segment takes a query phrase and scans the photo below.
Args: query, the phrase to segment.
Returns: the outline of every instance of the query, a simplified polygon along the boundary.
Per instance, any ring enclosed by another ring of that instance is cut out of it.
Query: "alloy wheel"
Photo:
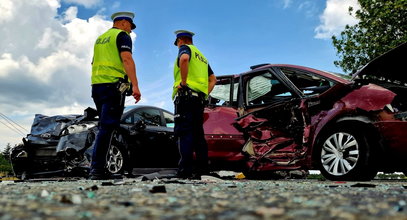
[[[114,145],[111,145],[109,149],[107,163],[107,168],[109,172],[113,174],[117,173],[122,169],[124,161],[124,158],[122,153],[118,147]]]
[[[348,133],[342,132],[338,132],[333,134],[328,138],[327,138],[322,147],[321,156],[321,162],[325,170],[330,174],[336,176],[341,176],[345,175],[355,168],[358,161],[360,155],[358,142],[354,136]]]

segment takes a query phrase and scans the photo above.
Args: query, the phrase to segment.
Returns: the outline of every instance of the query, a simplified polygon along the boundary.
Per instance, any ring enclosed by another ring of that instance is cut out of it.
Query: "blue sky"
[[[173,32],[178,29],[186,29],[196,32],[195,43],[207,56],[215,72],[220,75],[224,74],[237,73],[247,70],[250,65],[261,63],[294,63],[331,71],[340,72],[342,71],[333,65],[333,60],[336,59],[335,52],[330,39],[315,39],[315,29],[320,23],[320,16],[326,6],[326,0],[313,0],[304,5],[304,1],[293,1],[287,6],[282,0],[232,1],[220,1],[216,0],[183,2],[179,1],[137,0],[139,1],[121,1],[117,8],[106,8],[103,14],[107,16],[117,11],[134,11],[136,15],[135,21],[137,26],[136,32],[137,36],[134,47],[134,57],[137,63],[141,78],[146,77],[142,73],[158,74],[173,61],[177,49],[172,44],[174,37]],[[86,19],[94,15],[98,8],[87,9],[81,6],[78,11],[78,17]],[[63,4],[62,11],[72,4]]]
[[[301,65],[327,71],[342,73],[333,63],[337,58],[329,36],[338,34],[346,24],[355,24],[357,20],[347,15],[348,6],[358,7],[356,0],[220,0],[192,1],[170,0],[20,0],[1,0],[0,5],[0,30],[2,34],[0,45],[0,112],[25,128],[24,133],[28,133],[35,113],[41,113],[47,115],[81,113],[85,107],[94,106],[90,93],[90,66],[93,44],[96,37],[111,27],[110,14],[119,11],[133,11],[136,15],[134,20],[137,26],[132,36],[133,40],[133,57],[136,63],[139,83],[142,95],[140,104],[158,106],[172,111],[171,91],[173,64],[178,51],[174,44],[174,30],[185,29],[195,32],[194,43],[207,57],[216,75],[236,74],[247,71],[251,65],[263,63],[281,63]],[[7,122],[0,118],[0,149],[7,143],[16,144],[21,142],[22,135],[6,126]],[[134,104],[132,99],[126,99],[126,105]]]

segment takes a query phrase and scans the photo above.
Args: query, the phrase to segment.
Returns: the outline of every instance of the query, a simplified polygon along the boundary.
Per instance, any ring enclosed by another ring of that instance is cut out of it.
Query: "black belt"
[[[117,82],[111,83],[104,83],[92,84],[92,86],[104,86],[115,85],[120,82],[118,80]]]
[[[179,97],[177,96],[185,96],[189,95],[197,97],[201,97],[203,95],[200,95],[200,93],[194,91],[190,91],[188,92],[184,92],[188,94],[180,95],[177,93],[179,92],[176,93],[174,98]]]

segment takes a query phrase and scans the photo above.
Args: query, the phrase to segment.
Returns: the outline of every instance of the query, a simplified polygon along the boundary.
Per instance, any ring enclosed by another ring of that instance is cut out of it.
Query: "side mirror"
[[[132,126],[131,130],[136,131],[144,130],[146,127],[145,122],[142,120],[140,120],[136,122],[134,126]]]

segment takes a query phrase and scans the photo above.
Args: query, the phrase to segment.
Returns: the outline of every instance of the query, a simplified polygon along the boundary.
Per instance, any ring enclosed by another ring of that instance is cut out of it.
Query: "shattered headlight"
[[[66,135],[78,133],[85,131],[87,131],[96,126],[96,124],[94,123],[82,123],[84,124],[71,125],[66,128],[63,132],[62,135]]]
[[[27,158],[28,156],[27,152],[23,150],[24,151],[19,152],[15,157],[16,158]]]

